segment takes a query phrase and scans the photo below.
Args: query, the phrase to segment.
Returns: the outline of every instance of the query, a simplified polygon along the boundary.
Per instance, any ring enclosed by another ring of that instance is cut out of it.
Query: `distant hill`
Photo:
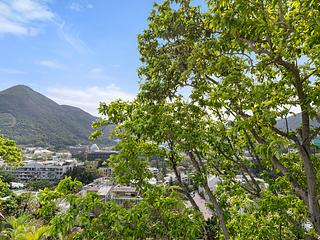
[[[51,146],[60,147],[68,145],[82,144],[89,143],[88,138],[92,131],[91,124],[96,118],[88,113],[78,108],[64,105],[60,105],[50,99],[26,86],[22,85],[18,85],[0,92],[0,133],[11,139],[15,140],[18,144],[23,145]],[[110,140],[104,139],[105,143]]]
[[[287,118],[288,125],[288,129],[290,130],[294,130],[301,126],[302,122],[301,121],[301,113],[297,113],[296,115],[291,116]],[[286,123],[285,119],[281,119],[277,121],[276,127],[280,129],[285,131],[286,129]],[[320,117],[315,117],[317,118],[311,119],[310,124],[312,128],[319,127],[320,125]]]

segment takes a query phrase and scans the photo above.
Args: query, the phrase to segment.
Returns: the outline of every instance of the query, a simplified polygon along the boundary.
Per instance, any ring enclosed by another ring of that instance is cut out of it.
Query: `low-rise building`
[[[90,161],[97,161],[99,160],[104,161],[108,160],[109,157],[114,154],[118,154],[118,152],[117,151],[109,150],[96,150],[98,151],[94,151],[87,153],[87,160]]]
[[[78,145],[76,146],[70,146],[67,148],[68,150],[72,155],[73,156],[79,155],[80,154],[84,154],[88,152],[89,150],[89,146],[87,145]]]
[[[81,195],[84,195],[90,192],[94,192],[99,196],[106,201],[113,200],[118,204],[128,207],[139,202],[142,198],[139,195],[139,193],[135,187],[118,185],[111,181],[107,178],[99,178],[101,179],[96,179],[94,182],[84,186],[81,192],[80,191]]]
[[[118,151],[113,150],[112,146],[107,148],[101,149],[95,144],[93,144],[90,148],[88,152],[86,157],[87,161],[104,161],[108,160],[109,157],[114,154],[118,154]]]
[[[72,168],[77,165],[77,161],[73,159],[65,160],[61,160],[43,161],[36,161],[30,160],[24,161],[22,166],[16,168],[7,165],[3,168],[8,171],[18,180],[22,182],[26,182],[33,179],[42,180],[51,180],[53,181],[60,180],[66,172]]]
[[[101,176],[108,177],[110,177],[108,178],[112,177],[112,168],[110,167],[99,167],[98,170],[99,174],[101,174]]]
[[[138,192],[136,189],[136,188],[129,186],[124,186],[116,185],[118,186],[114,186],[111,190],[111,199],[116,201],[116,203],[122,205],[126,207],[130,207],[130,205],[138,203],[141,201],[141,197],[140,197]]]

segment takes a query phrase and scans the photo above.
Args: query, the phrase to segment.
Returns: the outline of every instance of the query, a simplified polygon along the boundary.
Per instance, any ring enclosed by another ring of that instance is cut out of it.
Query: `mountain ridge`
[[[301,113],[296,113],[295,115],[289,116],[287,118],[287,124],[285,119],[281,119],[277,120],[277,122],[276,127],[281,130],[286,131],[288,127],[288,130],[291,131],[295,130],[302,125],[301,117]],[[311,128],[315,128],[320,126],[320,116],[317,116],[310,119],[310,126]]]
[[[92,122],[97,118],[77,107],[66,105],[60,105],[53,100],[25,85],[16,85],[0,92],[0,133],[11,139],[15,140],[17,144],[24,145],[51,146],[60,147],[68,145],[83,144],[91,143],[88,138],[93,130],[91,127]],[[98,142],[108,144],[108,139],[104,138]]]

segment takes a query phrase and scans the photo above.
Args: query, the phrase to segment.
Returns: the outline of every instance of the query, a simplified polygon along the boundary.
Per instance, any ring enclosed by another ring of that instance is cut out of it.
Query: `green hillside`
[[[0,92],[0,133],[5,135],[9,138],[16,140],[18,144],[23,145],[52,146],[58,147],[83,143],[88,143],[88,137],[92,131],[91,125],[95,117],[84,111],[75,107],[60,105],[50,99],[26,86],[19,85]],[[105,143],[109,140],[104,139]]]

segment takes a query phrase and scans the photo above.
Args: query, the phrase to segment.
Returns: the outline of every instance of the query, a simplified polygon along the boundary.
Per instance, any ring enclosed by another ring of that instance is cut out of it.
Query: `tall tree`
[[[319,115],[319,53],[320,35],[319,2],[310,0],[303,1],[293,0],[265,0],[261,1],[245,0],[208,0],[206,7],[193,6],[190,0],[166,0],[160,4],[156,4],[149,17],[149,26],[139,37],[139,48],[143,65],[139,70],[142,81],[139,94],[134,103],[115,102],[108,105],[102,103],[99,112],[107,117],[94,124],[98,128],[108,123],[118,124],[114,134],[124,141],[119,146],[123,148],[124,155],[117,158],[118,165],[129,160],[124,154],[129,147],[128,140],[138,143],[155,144],[169,160],[174,171],[181,158],[181,152],[188,156],[195,169],[197,183],[204,188],[219,220],[225,239],[230,237],[230,209],[223,204],[222,196],[218,197],[208,186],[207,179],[210,174],[221,176],[223,182],[234,188],[239,185],[250,199],[257,203],[261,202],[267,191],[275,196],[290,195],[307,209],[307,216],[315,231],[320,234],[319,176],[320,178],[319,160],[313,151],[312,139],[319,133],[320,128],[312,128],[310,120]],[[286,118],[300,110],[302,124],[296,129],[281,129],[276,127],[277,120]],[[235,176],[240,174],[245,184],[240,184],[235,180]],[[188,190],[180,183],[181,190],[188,196]],[[239,193],[231,190],[225,185],[225,190],[232,194]],[[137,167],[140,161],[133,161],[130,166]],[[302,216],[298,225],[306,221]],[[278,188],[268,189],[278,183]],[[178,179],[180,174],[175,171]],[[263,179],[264,184],[257,179]]]

